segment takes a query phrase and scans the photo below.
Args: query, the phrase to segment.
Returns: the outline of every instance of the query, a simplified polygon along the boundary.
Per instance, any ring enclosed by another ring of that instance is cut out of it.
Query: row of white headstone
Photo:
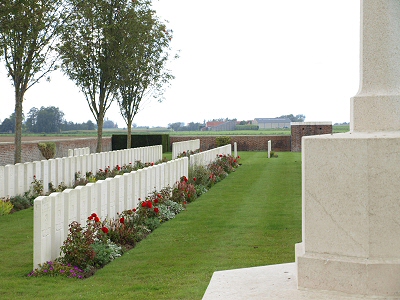
[[[84,148],[80,148],[68,149],[68,157],[75,156],[86,155],[90,154],[90,147],[82,147]]]
[[[37,161],[24,163],[20,163],[13,165],[0,166],[0,198],[5,197],[12,197],[17,195],[21,195],[29,190],[34,179],[38,180],[42,180],[44,191],[48,193],[50,181],[55,187],[62,183],[68,186],[72,186],[75,179],[75,173],[80,172],[83,176],[88,172],[96,173],[100,169],[104,169],[109,166],[112,168],[118,165],[120,166],[127,165],[136,161],[147,162],[156,162],[162,160],[162,145],[153,146],[120,150],[76,156]]]
[[[207,165],[216,160],[217,156],[222,155],[232,155],[232,148],[231,144],[229,144],[202,152],[194,154],[190,156],[190,164],[191,166],[198,165]],[[234,143],[234,152],[235,152],[234,156],[237,157],[237,145],[238,144]]]
[[[100,180],[95,183],[89,183],[84,186],[79,186],[74,189],[67,189],[60,193],[53,193],[48,196],[40,196],[34,200],[34,268],[47,261],[53,260],[59,257],[61,247],[68,234],[69,224],[76,221],[85,226],[87,218],[93,213],[97,213],[100,219],[117,217],[117,213],[130,209],[136,208],[140,199],[144,200],[149,194],[168,186],[172,187],[183,176],[188,176],[188,158],[184,157],[128,173],[104,180]]]
[[[184,152],[195,151],[199,149],[200,149],[200,139],[194,139],[196,140],[191,140],[179,142],[176,142],[172,144],[172,159],[174,159],[178,157],[178,155],[182,154]]]

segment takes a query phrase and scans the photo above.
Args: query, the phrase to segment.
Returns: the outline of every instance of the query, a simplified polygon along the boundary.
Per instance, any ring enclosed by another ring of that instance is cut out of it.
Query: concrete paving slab
[[[351,295],[329,291],[301,290],[297,289],[296,264],[294,263],[283,264],[221,271],[214,272],[209,285],[202,299],[205,300],[244,300],[255,299],[260,300],[264,299],[273,300],[280,300],[284,299],[297,300],[325,300],[323,299],[336,300],[367,299],[397,299],[395,298],[389,298],[358,295]]]

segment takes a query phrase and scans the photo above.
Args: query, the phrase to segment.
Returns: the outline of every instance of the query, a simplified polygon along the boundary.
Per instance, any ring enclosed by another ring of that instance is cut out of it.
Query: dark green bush
[[[131,148],[146,147],[148,146],[161,145],[163,146],[163,152],[167,152],[170,151],[170,138],[168,134],[137,134],[131,136]],[[127,135],[112,135],[112,150],[117,150],[126,149],[127,141]]]
[[[10,199],[11,204],[12,202],[13,207],[12,212],[15,212],[21,210],[26,209],[32,206],[29,198],[19,195],[18,196],[12,197]]]
[[[217,147],[220,147],[226,145],[231,144],[231,137],[229,136],[218,136],[220,137],[216,137],[216,143]]]
[[[42,143],[38,143],[38,147],[42,154],[47,160],[50,159],[54,158],[56,154],[56,144],[53,142],[40,142]]]

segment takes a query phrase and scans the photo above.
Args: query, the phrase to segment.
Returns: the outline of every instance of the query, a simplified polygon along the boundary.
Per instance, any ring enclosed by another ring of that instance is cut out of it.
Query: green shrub
[[[9,199],[13,206],[12,212],[15,212],[21,210],[26,209],[32,206],[30,198],[25,197],[25,196],[18,195],[14,197],[12,197]]]
[[[56,144],[53,142],[40,142],[42,143],[38,143],[38,147],[42,154],[47,160],[55,157],[56,153]]]
[[[220,137],[216,137],[216,143],[217,147],[220,147],[226,145],[231,144],[231,137],[229,136],[218,136]]]
[[[88,219],[86,228],[84,228],[76,221],[72,222],[69,226],[69,233],[67,239],[63,243],[61,247],[61,251],[64,255],[60,259],[61,263],[70,264],[84,270],[89,270],[94,264],[94,260],[96,255],[95,251],[92,246],[94,244],[96,236],[101,226],[100,220],[97,215],[91,215],[89,221]]]
[[[49,191],[50,193],[57,192],[62,192],[66,189],[68,188],[64,182],[62,182],[57,186],[53,186],[55,185],[51,182],[49,182]]]
[[[92,247],[95,253],[95,255],[93,263],[94,267],[95,267],[99,268],[104,266],[116,258],[121,256],[122,252],[121,247],[117,245],[109,240],[105,241],[107,242],[97,241],[93,244],[92,243]]]
[[[274,152],[276,151],[270,151],[270,158],[277,158],[278,156],[279,155]]]
[[[0,216],[9,214],[13,208],[13,204],[7,199],[0,199]]]

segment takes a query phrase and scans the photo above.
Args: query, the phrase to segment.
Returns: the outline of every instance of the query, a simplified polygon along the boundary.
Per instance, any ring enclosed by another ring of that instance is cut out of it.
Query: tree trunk
[[[130,149],[132,147],[131,144],[131,140],[132,124],[132,120],[128,120],[127,129],[127,149]]]
[[[104,115],[105,114],[101,113],[98,115],[97,122],[98,129],[97,132],[97,143],[96,152],[98,153],[102,152],[102,137],[103,129],[104,119]]]
[[[14,163],[21,163],[22,143],[21,141],[22,137],[22,117],[23,107],[22,107],[24,91],[23,91],[16,86],[15,89],[15,146]]]

